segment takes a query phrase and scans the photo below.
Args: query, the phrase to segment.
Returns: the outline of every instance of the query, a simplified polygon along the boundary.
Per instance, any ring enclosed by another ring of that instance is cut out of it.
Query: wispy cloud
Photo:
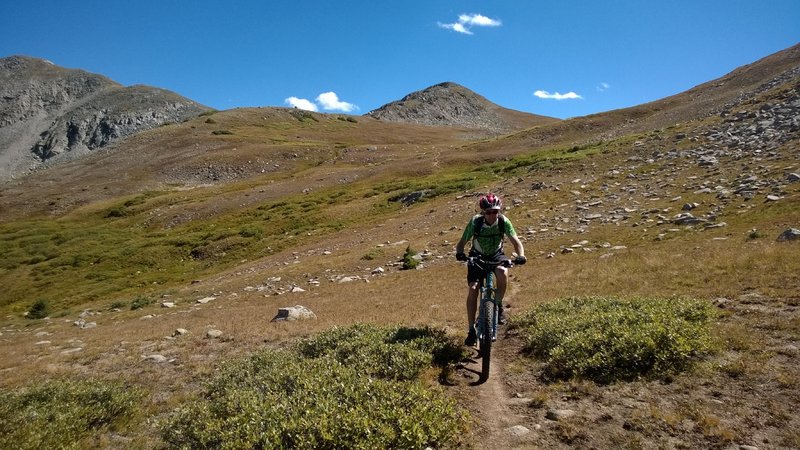
[[[291,96],[293,97],[286,98],[284,101],[285,104],[292,107],[304,110],[313,111],[315,112],[318,111],[318,107],[312,102],[306,99],[299,98]]]
[[[536,90],[533,95],[539,98],[544,99],[566,100],[569,99],[582,99],[583,97],[576,93],[571,91],[567,93],[563,94],[557,92],[553,93],[548,92],[543,90]]]
[[[474,34],[471,30],[472,27],[480,26],[493,27],[501,26],[502,22],[499,20],[493,19],[480,14],[462,14],[458,16],[458,21],[453,23],[438,23],[439,27],[452,30],[460,33],[470,35]]]
[[[605,82],[600,82],[596,89],[598,90],[596,91],[602,92],[607,90],[611,88],[610,84],[609,84]]]
[[[346,102],[340,100],[335,92],[327,92],[319,95],[316,100],[325,110],[329,110],[345,112],[351,112],[359,108],[356,105]]]
[[[321,94],[315,99],[316,103],[304,98],[292,97],[285,98],[284,103],[289,106],[300,109],[317,112],[320,106],[327,111],[339,111],[347,113],[360,109],[358,106],[350,103],[339,100],[338,95],[334,92],[326,92]]]

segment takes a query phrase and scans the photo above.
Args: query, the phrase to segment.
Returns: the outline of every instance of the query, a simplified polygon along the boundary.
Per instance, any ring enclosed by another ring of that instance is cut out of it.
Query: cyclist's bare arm
[[[517,236],[509,236],[509,238],[514,248],[517,255],[520,256],[525,256],[523,244]]]
[[[466,242],[466,241],[462,239],[457,243],[456,248],[456,253],[463,253],[465,248]]]

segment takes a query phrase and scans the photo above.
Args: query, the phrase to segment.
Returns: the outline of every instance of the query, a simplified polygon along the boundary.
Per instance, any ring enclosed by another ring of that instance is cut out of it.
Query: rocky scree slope
[[[444,82],[410,94],[397,101],[385,105],[366,114],[368,116],[381,120],[439,126],[458,126],[489,131],[494,134],[502,134],[520,130],[538,125],[557,122],[558,119],[511,110],[499,106],[463,86],[450,82]]]
[[[747,65],[740,67],[721,77],[701,84],[683,92],[645,104],[565,120],[546,126],[520,131],[507,138],[503,145],[526,148],[557,144],[566,140],[587,143],[609,141],[622,136],[650,131],[719,115],[735,107],[755,101],[755,97],[784,84],[796,82],[800,73],[800,43]]]
[[[22,56],[12,56],[0,59],[0,181],[22,176],[46,163],[50,164],[73,158],[118,141],[141,131],[157,127],[165,123],[182,121],[195,116],[209,108],[166,90],[140,85],[125,87],[105,77],[80,70],[62,68],[46,60]]]

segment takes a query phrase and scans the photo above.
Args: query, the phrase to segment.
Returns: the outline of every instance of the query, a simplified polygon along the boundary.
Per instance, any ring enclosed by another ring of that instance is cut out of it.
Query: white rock
[[[212,338],[212,339],[221,337],[224,333],[220,330],[213,329],[207,331],[206,335],[208,338]]]
[[[506,429],[507,432],[511,435],[515,437],[522,437],[531,433],[531,430],[521,425],[516,425]]]
[[[295,305],[297,306],[279,308],[276,316],[271,320],[272,322],[281,321],[293,321],[300,320],[317,319],[316,315],[309,309],[301,305]]]

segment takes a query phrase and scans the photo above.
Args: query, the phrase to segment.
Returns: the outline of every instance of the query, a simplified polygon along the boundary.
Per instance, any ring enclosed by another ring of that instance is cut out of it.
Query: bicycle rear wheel
[[[482,359],[482,378],[485,380],[489,378],[491,351],[493,338],[493,323],[495,315],[495,310],[496,306],[491,299],[487,299],[482,302],[481,309],[482,307],[483,332],[481,337],[480,348]]]

